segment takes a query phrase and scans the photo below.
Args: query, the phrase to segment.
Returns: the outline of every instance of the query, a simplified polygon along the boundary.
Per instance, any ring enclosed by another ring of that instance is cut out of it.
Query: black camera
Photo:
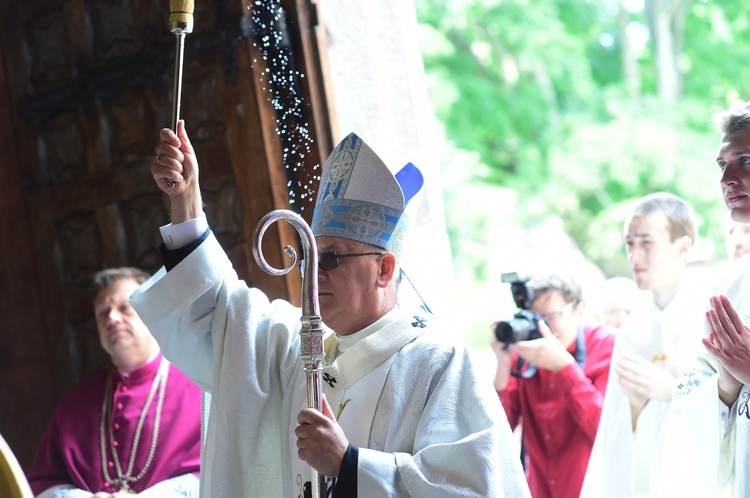
[[[534,297],[534,292],[532,288],[527,285],[530,280],[521,278],[515,273],[506,273],[502,275],[502,282],[510,284],[513,298],[516,305],[520,310],[513,318],[507,321],[500,321],[496,326],[494,331],[496,338],[507,346],[516,342],[537,339],[542,337],[537,326],[542,317],[530,311],[530,307]]]

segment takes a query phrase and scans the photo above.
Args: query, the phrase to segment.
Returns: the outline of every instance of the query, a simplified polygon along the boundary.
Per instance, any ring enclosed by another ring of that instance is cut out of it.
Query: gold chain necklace
[[[151,464],[155,453],[169,369],[169,362],[163,357],[153,382],[146,401],[139,418],[128,463],[127,472],[123,473],[114,442],[112,405],[113,401],[113,382],[114,372],[108,377],[102,408],[102,414],[100,424],[100,447],[101,461],[104,479],[115,489],[129,493],[134,493],[130,488],[130,484],[138,481],[145,475]],[[140,473],[136,476],[132,475],[137,451],[144,423],[150,407],[158,389],[158,395],[150,448],[146,461]],[[107,446],[105,442],[107,438],[117,474],[117,478],[113,480],[109,473],[107,465]],[[107,435],[107,425],[109,425],[109,439]]]

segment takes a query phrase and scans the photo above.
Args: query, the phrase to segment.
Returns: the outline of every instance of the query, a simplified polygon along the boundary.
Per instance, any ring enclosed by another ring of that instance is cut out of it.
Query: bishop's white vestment
[[[168,273],[163,268],[130,297],[134,307],[159,342],[166,357],[212,396],[201,473],[201,495],[213,498],[270,497],[299,497],[309,476],[310,468],[298,459],[293,431],[299,411],[306,406],[305,373],[299,357],[300,310],[281,300],[270,302],[259,289],[249,289],[237,276],[214,235],[210,236]],[[517,455],[513,453],[510,427],[490,382],[479,379],[467,352],[425,319],[396,310],[358,334],[358,342],[332,346],[328,358],[334,362],[324,370],[324,391],[350,442],[359,447],[358,497],[473,497],[530,496]]]
[[[619,383],[615,365],[623,352],[630,352],[648,360],[661,363],[664,369],[677,378],[702,348],[700,340],[703,336],[703,313],[709,300],[700,291],[684,288],[661,310],[653,301],[639,313],[630,316],[617,333],[601,417],[580,497],[585,498],[625,498],[654,496],[670,402],[652,399],[647,402],[638,417],[635,431],[633,430],[630,401]]]

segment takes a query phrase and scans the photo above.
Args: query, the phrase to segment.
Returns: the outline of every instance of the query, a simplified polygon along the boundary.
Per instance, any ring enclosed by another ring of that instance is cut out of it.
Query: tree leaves
[[[459,292],[479,313],[459,313],[471,321],[466,327],[470,342],[486,347],[487,324],[512,312],[508,291],[499,283],[501,272],[569,271],[573,260],[560,265],[562,251],[571,250],[561,238],[544,238],[560,221],[583,255],[591,259],[608,276],[631,276],[622,241],[623,224],[630,202],[654,191],[671,191],[692,203],[699,219],[699,235],[718,249],[713,258],[723,259],[725,211],[719,188],[719,172],[713,161],[719,136],[711,123],[711,115],[739,99],[750,99],[750,51],[745,41],[750,23],[742,0],[670,0],[651,7],[679,4],[687,8],[684,20],[671,27],[677,49],[673,71],[679,71],[680,89],[676,102],[667,104],[658,91],[664,72],[655,56],[653,17],[635,9],[622,10],[623,0],[415,0],[431,99],[452,151],[442,151],[446,221],[453,252]]]
[[[636,55],[639,94],[630,95],[623,73],[622,44],[629,40],[623,30],[634,23],[649,24],[644,12],[619,12],[619,2],[594,0],[558,0],[554,2],[535,2],[527,0],[417,0],[418,16],[423,25],[424,57],[432,101],[448,136],[457,148],[477,153],[479,160],[469,177],[478,184],[496,185],[516,191],[519,205],[515,211],[522,226],[544,215],[557,214],[583,251],[609,273],[625,272],[622,246],[600,249],[603,228],[600,222],[628,201],[655,191],[671,191],[693,203],[701,220],[701,233],[723,245],[719,220],[724,214],[712,158],[718,136],[710,124],[711,114],[742,94],[750,98],[750,53],[736,49],[748,27],[739,0],[720,2],[679,2],[688,8],[682,35],[674,25],[675,46],[682,47],[676,58],[682,81],[682,93],[677,103],[665,105],[658,95],[659,69],[651,46]],[[452,210],[451,199],[465,197],[446,191],[446,206]],[[622,227],[618,224],[608,229],[618,237]],[[452,236],[459,236],[459,228],[448,223]]]

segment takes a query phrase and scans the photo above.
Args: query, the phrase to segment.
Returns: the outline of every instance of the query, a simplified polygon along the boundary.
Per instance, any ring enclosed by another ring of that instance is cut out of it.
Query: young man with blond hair
[[[696,224],[693,209],[686,201],[670,193],[656,193],[641,198],[631,211],[624,225],[626,251],[638,288],[651,291],[652,305],[630,316],[617,334],[602,414],[581,494],[583,498],[613,497],[652,497],[656,491],[663,442],[669,409],[680,375],[700,347],[700,340],[703,335],[701,319],[706,300],[699,287],[689,282],[686,272],[688,254],[696,238]]]
[[[737,260],[731,270],[715,287],[705,315],[707,336],[702,342],[705,348],[682,377],[670,416],[660,488],[661,496],[727,496],[746,497],[750,491],[750,416],[750,331],[747,326],[750,322],[750,259],[744,257]],[[722,195],[734,221],[750,224],[750,102],[741,102],[715,115],[714,120],[722,134],[716,157]]]

